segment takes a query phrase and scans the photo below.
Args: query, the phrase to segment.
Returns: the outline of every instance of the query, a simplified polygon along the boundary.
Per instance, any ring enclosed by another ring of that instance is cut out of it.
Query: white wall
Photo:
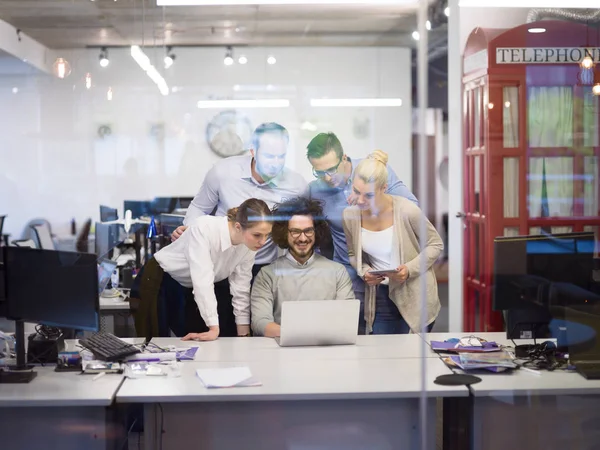
[[[223,66],[223,48],[176,48],[176,62],[165,75],[168,85],[178,91],[164,97],[131,57],[128,49],[109,49],[110,66],[102,70],[98,63],[99,50],[84,50],[60,53],[72,64],[72,74],[64,80],[45,75],[0,76],[0,168],[0,214],[8,214],[6,231],[18,237],[26,221],[34,217],[46,217],[56,233],[66,233],[72,216],[80,223],[88,217],[97,218],[99,203],[121,208],[124,199],[148,199],[155,196],[194,195],[200,186],[205,172],[220,158],[209,149],[205,139],[206,124],[219,110],[201,110],[196,107],[197,100],[212,98],[290,98],[291,108],[243,110],[254,127],[265,121],[276,121],[287,127],[292,135],[287,164],[312,180],[310,167],[305,157],[305,146],[318,131],[335,131],[350,156],[364,156],[376,147],[390,153],[390,162],[402,180],[411,187],[411,108],[410,50],[400,48],[279,48],[271,51],[261,48],[244,49],[249,61],[246,65]],[[309,102],[310,97],[401,97],[404,103],[400,108],[311,108]],[[352,127],[365,121],[369,123],[368,137],[356,137]],[[150,136],[151,125],[165,124],[165,139]],[[112,135],[101,140],[96,133],[99,125],[111,125]],[[165,56],[162,49],[146,49],[155,62]],[[299,126],[307,120],[319,126],[317,131],[302,131]],[[86,72],[92,73],[93,88],[86,91],[84,81]],[[271,52],[277,57],[277,64],[270,66],[264,61]],[[113,91],[113,101],[108,101],[106,95],[109,85]],[[243,92],[244,86],[250,86],[253,92]],[[239,84],[242,90],[233,90]]]

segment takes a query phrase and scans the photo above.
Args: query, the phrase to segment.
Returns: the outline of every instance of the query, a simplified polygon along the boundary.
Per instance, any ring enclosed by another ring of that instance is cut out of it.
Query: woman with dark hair
[[[250,313],[250,288],[255,254],[266,242],[271,232],[270,209],[264,201],[252,198],[242,203],[239,207],[230,209],[226,217],[202,216],[193,220],[179,239],[157,252],[140,273],[139,288],[140,306],[149,309],[136,316],[136,328],[138,332],[145,327],[144,318],[152,317],[151,311],[157,311],[154,323],[150,323],[146,336],[152,336],[157,329],[162,328],[159,332],[162,336],[169,329],[179,335],[184,335],[183,340],[215,340],[220,334],[220,323],[227,318],[220,317],[220,312],[228,309],[219,307],[214,290],[215,283],[228,278],[229,282],[237,332],[230,334],[241,336],[249,335]],[[159,316],[162,320],[162,327],[158,323]]]

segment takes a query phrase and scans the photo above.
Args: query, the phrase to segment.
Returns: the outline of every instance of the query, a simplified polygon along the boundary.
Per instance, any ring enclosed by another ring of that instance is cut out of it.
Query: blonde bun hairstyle
[[[380,189],[386,186],[388,181],[388,169],[387,171],[388,154],[380,150],[375,150],[366,158],[359,163],[354,172],[354,177],[357,177],[365,183],[374,184],[375,188]]]

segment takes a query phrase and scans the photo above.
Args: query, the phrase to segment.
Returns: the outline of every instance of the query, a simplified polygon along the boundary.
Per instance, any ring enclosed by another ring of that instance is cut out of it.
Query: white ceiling
[[[416,28],[415,8],[404,6],[371,6],[365,5],[343,6],[326,5],[314,6],[256,6],[156,7],[156,0],[0,0],[0,18],[20,29],[25,33],[50,48],[76,48],[102,46],[122,46],[134,44],[181,46],[185,45],[280,46],[372,46],[413,46],[414,42],[410,35]]]

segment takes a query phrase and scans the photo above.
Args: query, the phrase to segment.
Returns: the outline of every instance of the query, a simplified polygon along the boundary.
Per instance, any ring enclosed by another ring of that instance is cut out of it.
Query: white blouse
[[[371,231],[361,227],[362,250],[369,256],[370,266],[375,270],[380,270],[395,269],[397,266],[392,259],[393,226],[381,231]]]
[[[207,326],[218,326],[217,300],[214,291],[214,283],[229,278],[229,282],[236,325],[250,325],[250,286],[256,253],[243,244],[232,245],[228,226],[227,217],[201,216],[191,221],[182,236],[174,242],[157,252],[155,257],[161,268],[184,287],[193,288],[194,297],[199,309],[200,314]]]

